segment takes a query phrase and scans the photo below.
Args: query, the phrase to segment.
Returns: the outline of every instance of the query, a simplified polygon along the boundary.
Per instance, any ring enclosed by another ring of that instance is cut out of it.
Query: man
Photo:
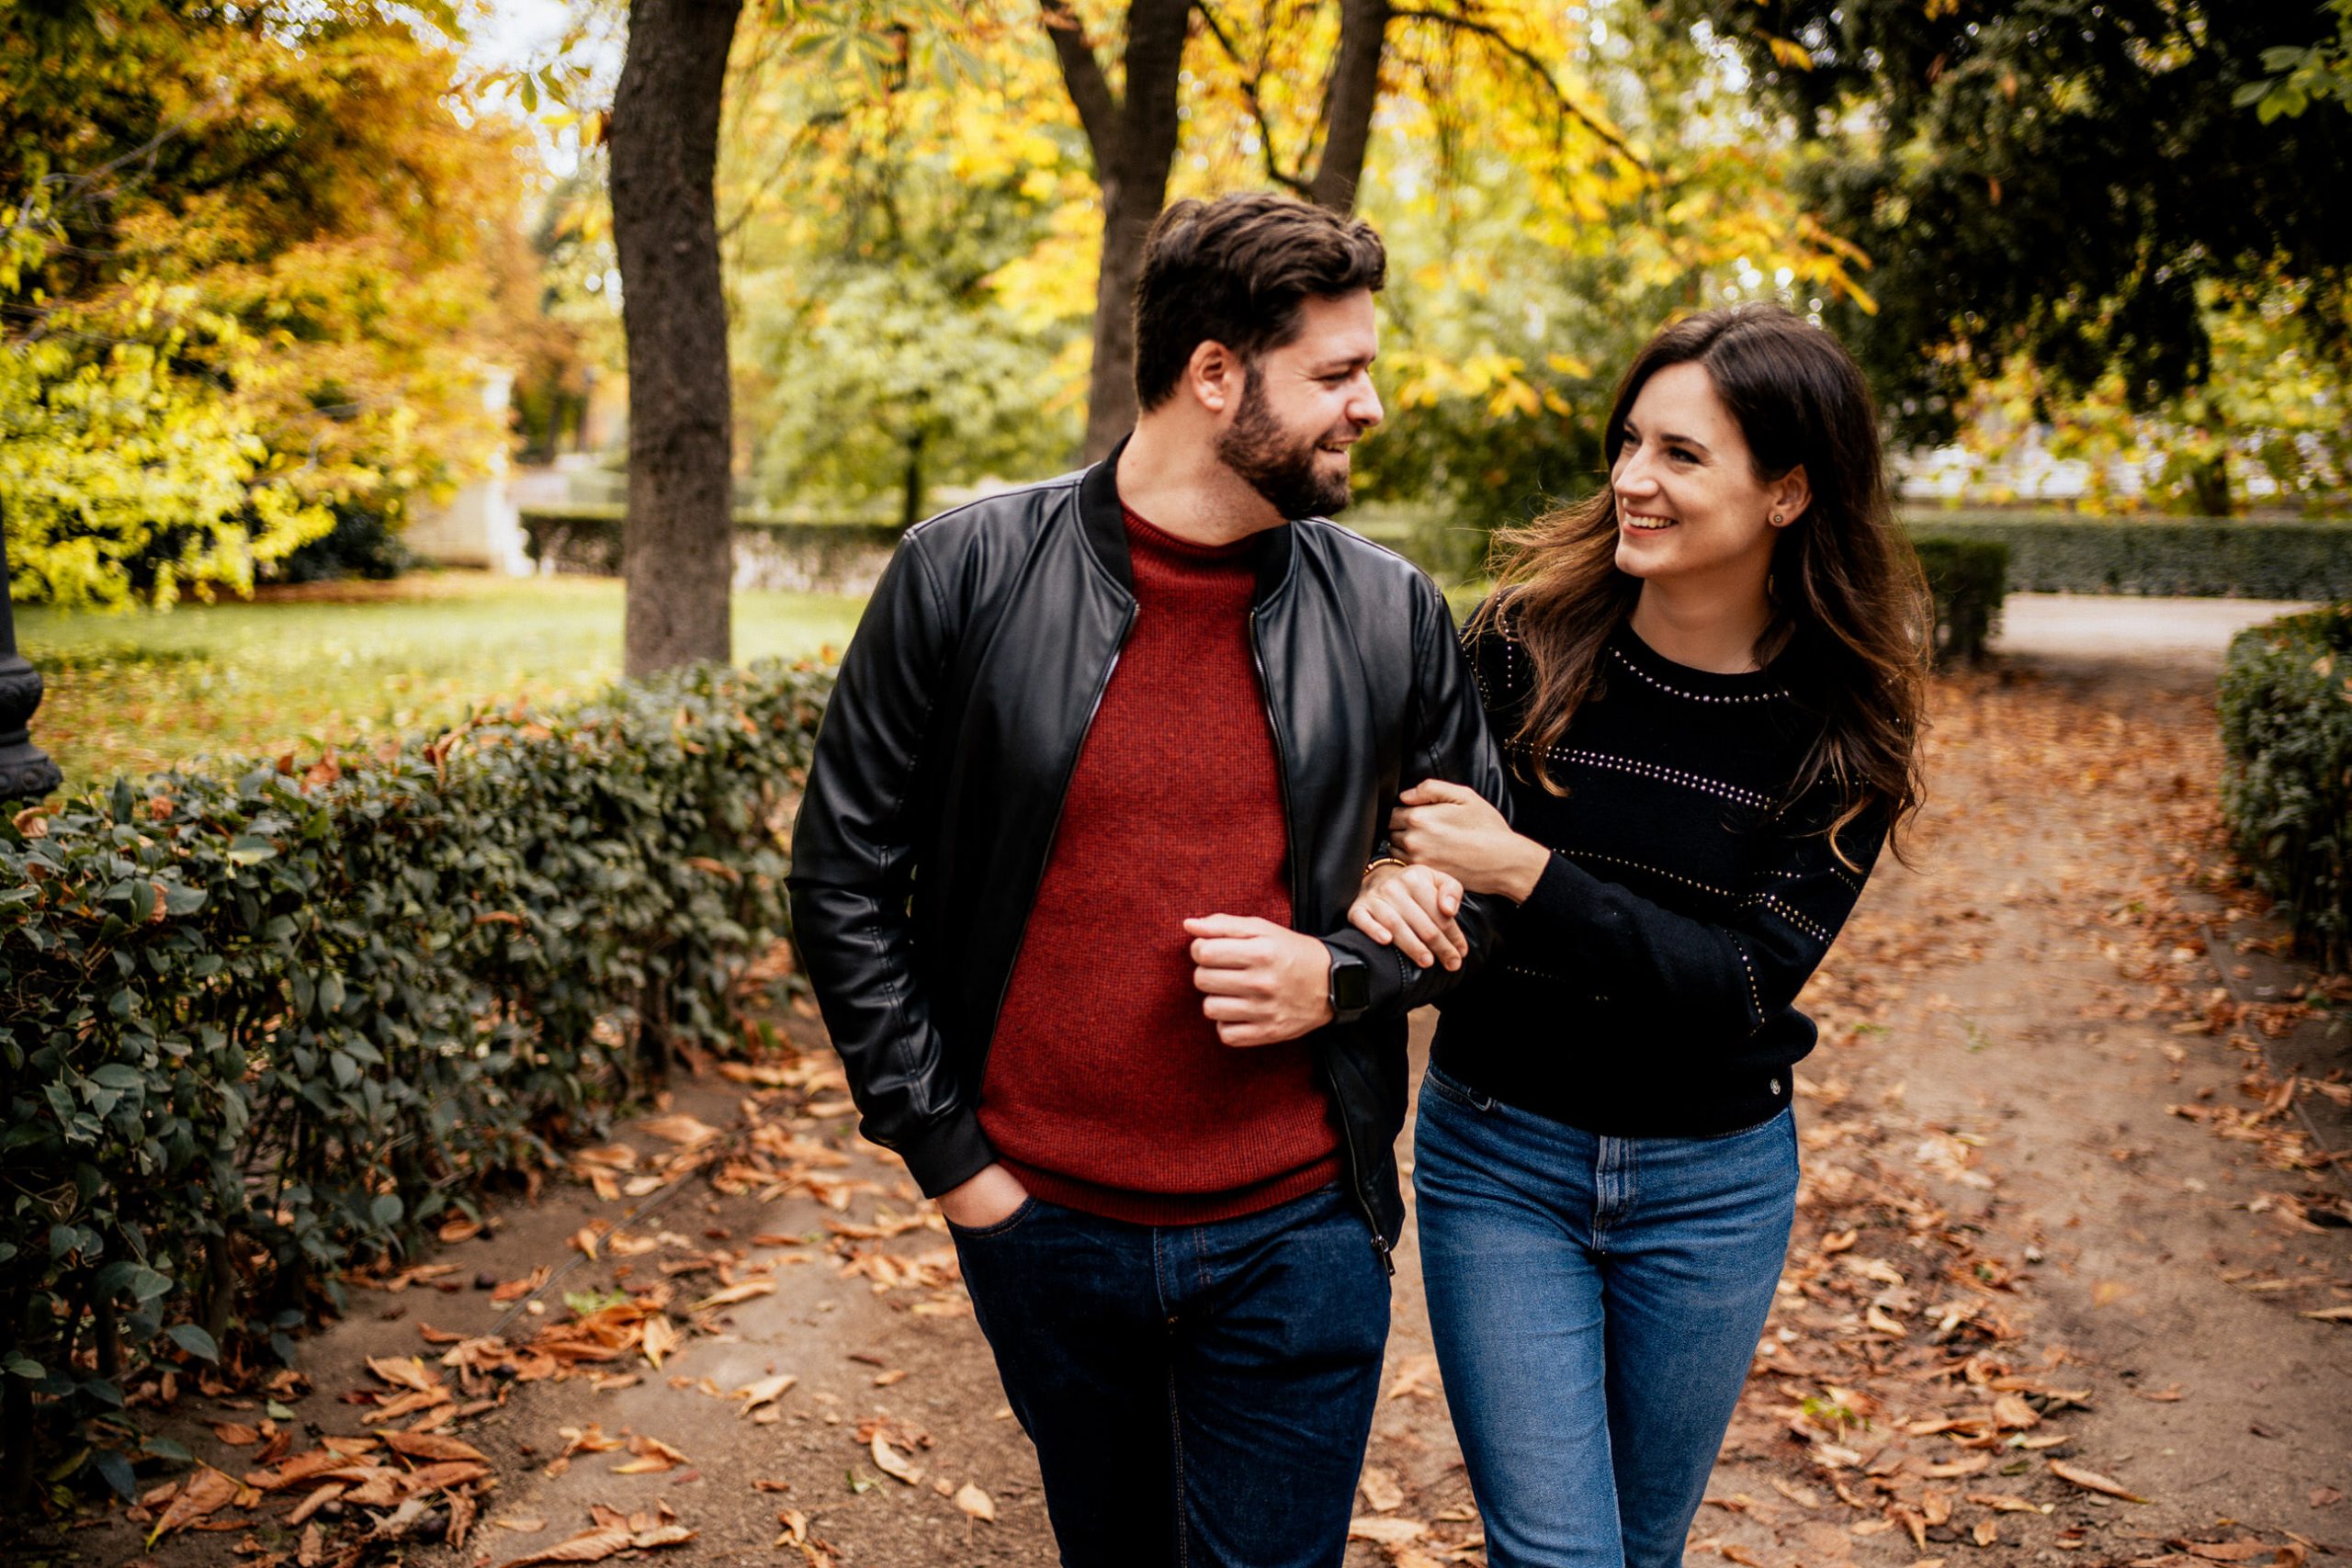
[[[1348,502],[1351,446],[1383,416],[1369,378],[1385,254],[1371,227],[1284,197],[1251,195],[1174,206],[1152,229],[1135,302],[1138,426],[1110,459],[1082,473],[974,502],[910,529],[860,625],[820,731],[796,831],[791,891],[795,934],[872,1140],[897,1151],[944,1213],[1012,1408],[1035,1444],[1065,1563],[1338,1564],[1376,1395],[1401,1205],[1391,1147],[1406,1107],[1404,1011],[1437,995],[1489,941],[1491,910],[1445,886],[1453,930],[1427,929],[1423,967],[1346,926],[1345,914],[1400,784],[1440,775],[1501,800],[1504,782],[1441,595],[1410,564],[1318,518]]]

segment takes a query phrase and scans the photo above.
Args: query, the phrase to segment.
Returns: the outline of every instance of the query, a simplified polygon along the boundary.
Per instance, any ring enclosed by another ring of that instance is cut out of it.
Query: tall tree
[[[731,410],[726,312],[713,186],[724,84],[741,0],[631,0],[628,46],[607,130],[614,233],[621,275],[630,402],[624,568],[626,592],[624,670],[631,678],[699,660],[727,660],[731,655]]]
[[[1102,245],[1098,277],[1084,456],[1090,462],[1102,457],[1133,423],[1137,412],[1132,378],[1135,349],[1129,301],[1139,273],[1145,235],[1165,205],[1169,173],[1179,141],[1179,80],[1193,0],[1134,0],[1127,12],[1121,86],[1114,91],[1068,0],[1043,0],[1040,13],[1056,51],[1069,93],[1089,142],[1102,194]]]
[[[1558,8],[1515,1],[1443,0],[1405,6],[1391,0],[1257,0],[1246,6],[1210,0],[1135,0],[1126,9],[1121,41],[1124,83],[1114,91],[1072,0],[1041,0],[1039,17],[1052,39],[1069,98],[1087,134],[1102,191],[1102,222],[1085,453],[1090,461],[1103,455],[1134,421],[1133,344],[1128,306],[1147,231],[1164,203],[1186,115],[1224,95],[1245,113],[1265,180],[1340,212],[1352,211],[1363,182],[1375,119],[1401,36],[1408,32],[1430,45],[1423,56],[1408,62],[1426,86],[1432,55],[1451,60],[1464,47],[1482,56],[1481,85],[1548,120],[1560,139],[1597,141],[1608,156],[1639,165],[1626,141],[1602,117],[1577,102],[1557,79],[1558,56],[1535,40],[1560,35]],[[1183,103],[1187,39],[1198,43],[1196,84]]]

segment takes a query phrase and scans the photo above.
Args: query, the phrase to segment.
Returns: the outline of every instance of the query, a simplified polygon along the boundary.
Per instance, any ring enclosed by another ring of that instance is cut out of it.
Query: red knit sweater
[[[1188,1224],[1239,1216],[1305,1195],[1339,1175],[1338,1136],[1309,1048],[1303,1040],[1259,1049],[1224,1046],[1202,1011],[1182,919],[1213,913],[1254,916],[1288,925],[1287,843],[1279,768],[1249,634],[1254,580],[1251,542],[1204,548],[1163,534],[1130,512],[1125,517],[1139,610],[1078,758],[1062,817],[993,1038],[978,1116],[1002,1161],[1037,1196],[1098,1215],[1146,1224]]]

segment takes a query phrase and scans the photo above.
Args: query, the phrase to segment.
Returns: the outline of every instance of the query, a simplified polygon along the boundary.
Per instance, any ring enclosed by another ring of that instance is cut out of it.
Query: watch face
[[[1331,969],[1330,1001],[1336,1012],[1360,1011],[1369,1005],[1369,973],[1361,959],[1349,962],[1334,964]]]

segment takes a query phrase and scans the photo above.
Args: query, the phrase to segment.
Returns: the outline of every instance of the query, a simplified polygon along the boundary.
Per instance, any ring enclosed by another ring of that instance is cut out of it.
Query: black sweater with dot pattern
[[[1827,786],[1783,805],[1821,723],[1794,651],[1758,672],[1724,676],[1668,662],[1622,626],[1603,649],[1600,694],[1586,703],[1546,762],[1560,796],[1533,783],[1528,752],[1512,739],[1533,682],[1529,655],[1509,633],[1478,633],[1468,647],[1490,722],[1511,766],[1514,827],[1555,852],[1535,891],[1506,923],[1504,942],[1487,972],[1446,1000],[1432,1055],[1440,1071],[1487,1097],[1600,1134],[1623,1137],[1713,1135],[1758,1123],[1791,1103],[1792,1066],[1814,1047],[1817,1030],[1792,1004],[1851,911],[1883,841],[1883,820],[1868,815],[1839,831],[1844,865],[1825,835],[1837,804]]]

